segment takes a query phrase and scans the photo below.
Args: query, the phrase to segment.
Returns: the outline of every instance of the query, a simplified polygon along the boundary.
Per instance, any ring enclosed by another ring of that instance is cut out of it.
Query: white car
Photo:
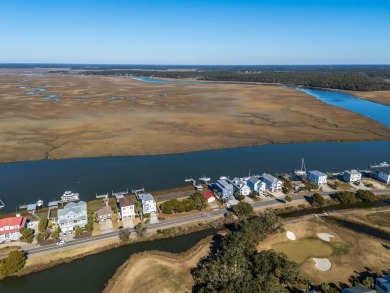
[[[58,242],[55,244],[59,246],[61,245],[64,245],[65,243],[66,242],[62,240]]]

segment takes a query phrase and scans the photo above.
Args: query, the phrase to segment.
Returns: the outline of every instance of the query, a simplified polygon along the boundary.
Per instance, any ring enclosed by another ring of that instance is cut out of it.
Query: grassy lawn
[[[11,252],[9,251],[18,250],[22,247],[18,246],[5,246],[7,247],[0,248],[0,254],[5,254]]]
[[[289,259],[299,264],[301,264],[311,257],[326,257],[330,256],[334,254],[334,250],[332,245],[319,239],[306,238],[304,239],[293,241],[278,243],[274,245],[274,250],[278,252],[282,252],[286,254]]]
[[[375,213],[367,215],[367,218],[373,223],[380,226],[386,227],[390,227],[390,212],[381,212],[379,213]]]

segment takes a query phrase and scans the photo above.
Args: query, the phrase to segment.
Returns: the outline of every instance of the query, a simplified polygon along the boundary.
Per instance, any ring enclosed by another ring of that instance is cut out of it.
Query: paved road
[[[158,223],[148,225],[148,231],[154,231],[158,229],[164,229],[182,225],[204,221],[209,222],[215,219],[221,218],[227,211],[226,209],[220,209],[174,219],[161,221]],[[119,232],[117,231],[107,233],[85,238],[68,241],[64,246],[58,246],[54,244],[43,246],[36,245],[36,248],[31,248],[26,250],[30,255],[39,254],[45,254],[51,252],[67,249],[70,247],[75,247],[83,245],[86,243],[93,243],[101,240],[113,238],[118,238]],[[252,205],[254,209],[266,208],[272,206],[285,204],[279,199],[271,199],[266,201],[254,202]],[[293,201],[299,201],[311,196],[313,193],[306,193],[304,194],[294,195],[292,198]],[[390,190],[377,190],[372,191],[377,195],[389,194]],[[324,196],[329,196],[335,192],[320,192]],[[134,228],[130,231],[135,232]]]

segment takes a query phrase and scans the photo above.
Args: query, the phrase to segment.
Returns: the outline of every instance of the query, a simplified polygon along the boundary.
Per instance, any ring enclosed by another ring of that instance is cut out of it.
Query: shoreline
[[[69,257],[65,257],[54,260],[50,260],[48,263],[44,260],[49,256],[59,252],[54,252],[43,255],[31,256],[32,259],[44,258],[43,260],[29,266],[27,265],[22,269],[12,276],[18,277],[38,272],[49,269],[62,264],[69,263],[75,260],[81,259],[90,255],[97,254],[124,246],[139,243],[148,242],[161,239],[166,239],[198,232],[210,229],[215,229],[215,225],[221,225],[221,217],[211,222],[200,225],[197,223],[178,226],[180,229],[175,230],[173,235],[167,235],[163,233],[159,233],[156,231],[150,231],[151,234],[146,238],[131,238],[131,241],[127,242],[121,242],[117,235],[107,240],[115,240],[113,244],[106,245],[78,254]],[[281,216],[288,213],[298,211],[309,211],[313,209],[310,205],[300,208],[294,204],[285,206],[286,207],[272,206],[264,209],[262,208],[257,208],[256,211],[260,211],[270,210],[274,211],[277,216]],[[282,222],[307,221],[313,219],[313,214],[308,215],[296,216],[288,218],[282,218]],[[341,212],[349,212],[353,211],[357,213],[367,211],[371,207],[360,208],[352,207],[350,208],[342,209]],[[75,247],[65,251],[71,251],[88,246],[88,244],[79,247]],[[389,198],[389,196],[383,196],[377,200],[385,200]],[[324,208],[332,206],[332,205],[322,207]],[[336,210],[335,213],[340,212]],[[150,251],[146,251],[147,254]]]
[[[383,135],[383,139],[362,139],[350,140],[346,139],[324,140],[314,140],[300,141],[280,142],[276,142],[272,141],[264,143],[256,144],[240,145],[232,147],[220,148],[198,149],[190,149],[187,151],[169,152],[153,153],[147,154],[143,153],[112,155],[91,156],[69,157],[52,158],[48,158],[25,160],[0,161],[0,165],[5,164],[14,164],[27,162],[44,161],[57,161],[61,160],[84,159],[111,158],[114,157],[120,158],[121,157],[142,157],[146,156],[150,157],[155,156],[164,156],[185,154],[201,152],[208,152],[230,150],[246,148],[253,148],[271,145],[286,145],[290,144],[294,145],[303,144],[310,144],[333,143],[352,143],[375,142],[383,142],[390,141],[390,137]],[[378,123],[374,120],[371,121]]]

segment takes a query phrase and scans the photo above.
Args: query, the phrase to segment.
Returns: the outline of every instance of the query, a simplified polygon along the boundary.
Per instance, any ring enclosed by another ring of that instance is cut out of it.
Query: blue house
[[[253,176],[248,179],[247,184],[251,190],[252,191],[261,192],[265,191],[265,186],[266,186],[264,182],[263,182],[258,178],[255,176]]]
[[[229,183],[225,180],[218,180],[216,184],[215,183],[215,188],[221,193],[220,198],[221,199],[229,199],[227,200],[233,199],[233,185]]]

